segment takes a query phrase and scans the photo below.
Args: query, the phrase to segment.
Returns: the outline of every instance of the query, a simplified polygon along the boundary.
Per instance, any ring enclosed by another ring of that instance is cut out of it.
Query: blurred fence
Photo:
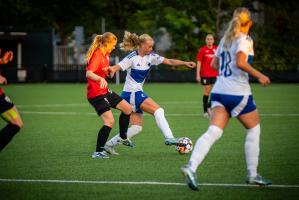
[[[86,82],[85,73],[86,73],[85,69],[86,65],[66,64],[59,64],[52,66],[44,64],[38,65],[31,65],[23,66],[19,70],[16,65],[8,64],[6,65],[2,65],[0,69],[3,75],[7,78],[8,82],[28,82],[32,83],[45,82]],[[196,82],[195,75],[196,71],[195,69],[189,70],[190,69],[182,70],[177,70],[161,65],[160,66],[151,70],[147,78],[147,82]],[[299,83],[299,71],[283,71],[279,72],[271,71],[264,71],[265,74],[269,76],[272,82]],[[125,80],[126,72],[121,71],[119,75],[119,80],[122,84]],[[115,77],[111,79],[108,78],[108,82],[117,82]],[[25,75],[25,76],[20,79],[20,75]],[[256,81],[253,78],[252,81]]]

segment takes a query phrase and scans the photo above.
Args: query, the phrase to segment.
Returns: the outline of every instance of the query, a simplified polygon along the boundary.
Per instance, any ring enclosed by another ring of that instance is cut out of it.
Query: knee
[[[11,125],[12,124],[19,127],[20,130],[23,126],[23,121],[20,119],[17,120],[15,120],[11,121]]]
[[[122,112],[126,115],[130,115],[132,112],[132,107],[130,107]]]
[[[164,109],[160,107],[160,108],[157,109],[154,113],[155,116],[160,115],[164,115]]]
[[[206,133],[205,133],[203,137],[206,139],[214,141],[214,142],[221,138],[223,131],[222,129],[214,125],[210,125]]]
[[[105,119],[104,125],[109,126],[107,127],[113,128],[115,122],[113,118],[112,119],[106,120]]]

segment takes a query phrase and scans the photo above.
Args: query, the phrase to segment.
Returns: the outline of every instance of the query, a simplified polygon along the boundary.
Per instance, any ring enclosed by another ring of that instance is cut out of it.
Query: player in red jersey
[[[109,56],[111,52],[115,47],[117,40],[116,36],[113,33],[107,32],[102,35],[97,35],[93,41],[86,55],[87,65],[86,69],[87,85],[87,98],[90,103],[94,108],[100,117],[104,124],[99,131],[97,139],[96,150],[92,155],[92,158],[109,158],[104,151],[104,146],[109,136],[109,134],[114,124],[114,120],[112,112],[109,108],[116,108],[122,112],[119,118],[120,136],[120,140],[119,142],[127,146],[133,147],[134,145],[127,137],[126,133],[128,128],[130,117],[132,110],[131,105],[124,100],[122,98],[107,87],[107,82],[105,79],[108,73],[109,63]]]
[[[2,88],[0,88],[0,112],[1,118],[3,118],[8,123],[4,128],[0,130],[0,151],[2,151],[7,145],[11,140],[19,131],[22,128],[23,124],[22,120],[15,105],[13,103],[9,98],[10,97],[6,96]],[[0,57],[0,64],[5,64],[13,60],[13,55],[12,51],[8,51],[10,52],[5,52],[2,58]],[[0,76],[0,84],[7,84],[7,82],[6,78],[1,75]],[[1,48],[0,50],[0,54],[1,56]]]
[[[214,38],[212,34],[208,34],[205,39],[206,45],[201,48],[200,49],[198,53],[196,58],[197,60],[197,67],[196,78],[197,82],[201,82],[204,88],[203,93],[203,103],[204,115],[205,117],[209,117],[208,108],[210,107],[209,102],[209,94],[210,96],[211,85],[215,83],[218,72],[214,69],[211,67],[211,63],[212,59],[213,58],[217,48],[217,46],[212,44],[214,44]]]

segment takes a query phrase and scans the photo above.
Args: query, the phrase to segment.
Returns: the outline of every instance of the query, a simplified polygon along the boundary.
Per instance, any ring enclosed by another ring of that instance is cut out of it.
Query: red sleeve
[[[96,52],[95,50],[90,60],[89,61],[87,68],[87,71],[90,71],[95,72],[101,64],[102,57],[100,52],[98,51],[100,50],[96,50]]]
[[[196,57],[196,60],[202,62],[204,54],[203,48],[200,48],[200,49]]]

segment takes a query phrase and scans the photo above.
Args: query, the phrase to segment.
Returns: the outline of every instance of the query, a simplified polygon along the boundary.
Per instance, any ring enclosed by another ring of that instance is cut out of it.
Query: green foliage
[[[51,26],[61,37],[64,43],[68,43],[67,39],[72,33],[75,26],[83,25],[85,29],[86,38],[90,38],[94,33],[101,34],[102,19],[105,19],[105,31],[112,31],[121,39],[125,30],[138,33],[148,33],[154,37],[158,41],[161,36],[161,27],[166,30],[171,40],[172,46],[168,51],[162,52],[166,57],[190,60],[194,60],[198,49],[204,44],[204,39],[207,33],[214,33],[216,37],[216,44],[222,36],[223,29],[231,17],[233,10],[239,6],[244,6],[249,8],[255,13],[264,12],[264,24],[258,23],[254,25],[253,33],[255,41],[255,47],[256,63],[262,63],[265,65],[259,68],[274,70],[292,70],[296,69],[299,62],[299,52],[297,42],[299,35],[299,20],[294,20],[299,18],[298,5],[295,1],[261,0],[259,2],[264,3],[264,7],[259,10],[254,10],[253,2],[249,0],[202,0],[198,1],[190,0],[173,0],[169,1],[163,0],[128,0],[124,1],[116,0],[89,0],[85,1],[81,0],[50,0],[46,1],[28,0],[0,1],[1,17],[0,27],[4,27],[8,29],[15,27],[19,29],[38,29]]]

